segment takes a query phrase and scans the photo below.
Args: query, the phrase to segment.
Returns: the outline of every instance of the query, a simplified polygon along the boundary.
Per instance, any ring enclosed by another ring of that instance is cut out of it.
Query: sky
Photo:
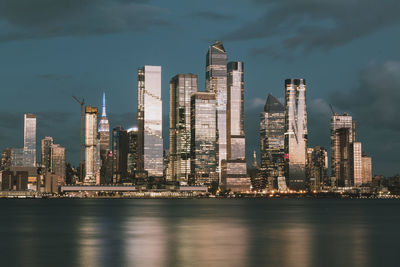
[[[398,117],[400,113],[400,15],[400,0],[204,0],[200,1],[158,0],[77,0],[63,1],[41,0],[0,0],[0,148],[23,146],[23,113],[37,113],[37,145],[44,136],[52,136],[57,144],[67,147],[67,161],[77,165],[79,161],[80,117],[80,106],[73,100],[72,95],[85,100],[88,105],[101,107],[102,91],[106,93],[108,116],[112,127],[120,125],[126,128],[136,125],[137,94],[136,77],[138,68],[145,65],[162,65],[163,125],[164,146],[168,149],[169,80],[178,73],[196,73],[199,77],[199,90],[203,90],[207,47],[216,40],[223,41],[229,61],[243,61],[245,66],[245,116],[246,146],[248,161],[252,161],[252,151],[256,150],[259,156],[259,117],[269,93],[282,100],[284,96],[284,79],[289,78],[304,78],[307,82],[307,100],[309,147],[320,145],[330,149],[330,103],[336,113],[348,112],[357,122],[357,139],[362,142],[364,153],[372,156],[374,174],[393,175],[400,172],[400,125]]]

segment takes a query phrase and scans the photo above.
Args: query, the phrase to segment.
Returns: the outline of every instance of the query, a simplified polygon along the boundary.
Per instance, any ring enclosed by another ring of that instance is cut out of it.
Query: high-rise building
[[[138,149],[137,151],[138,143],[138,129],[137,127],[133,127],[127,130],[128,138],[128,142],[127,163],[127,172],[129,177],[133,179],[135,176],[137,172],[138,160]]]
[[[214,93],[216,97],[217,107],[217,116],[218,138],[218,166],[219,174],[221,171],[221,161],[227,159],[227,97],[228,99],[227,90],[227,57],[225,49],[221,42],[218,41],[209,47],[206,57],[206,91],[209,92]]]
[[[245,157],[245,143],[244,120],[244,66],[243,62],[229,62],[227,66],[227,107],[226,111],[227,119],[227,160],[221,162],[223,166],[221,178],[222,186],[235,192],[246,192],[250,190],[251,183],[250,178],[247,174],[247,165]]]
[[[191,95],[191,174],[189,182],[191,184],[204,185],[209,185],[214,182],[218,182],[218,176],[217,169],[218,163],[217,128],[217,123],[216,98],[214,93],[198,92]]]
[[[51,148],[54,142],[53,138],[49,136],[46,136],[45,138],[41,140],[41,165],[44,170],[44,171],[48,171],[50,169],[51,165]]]
[[[284,169],[285,165],[284,158],[285,124],[285,108],[276,98],[269,94],[264,108],[264,112],[261,113],[260,124],[261,157],[261,162],[260,171],[264,181],[264,185],[267,184],[276,188],[277,186],[277,177],[284,177]]]
[[[306,166],[307,144],[307,122],[306,99],[306,83],[304,79],[285,79],[285,104],[286,108],[285,119],[285,168],[285,176],[288,182],[289,188],[294,190],[305,189],[306,185]]]
[[[362,179],[364,185],[371,185],[372,183],[372,158],[368,156],[364,155],[362,157],[362,175],[363,181]]]
[[[328,158],[327,151],[324,147],[316,146],[313,148],[308,148],[307,159],[307,177],[309,182],[309,186],[310,190],[315,191],[313,190],[319,191],[324,184],[329,185],[328,174]]]
[[[103,93],[102,114],[100,119],[98,133],[99,131],[100,145],[100,157],[102,162],[105,161],[105,160],[110,149],[110,136],[109,121],[107,117],[106,110],[106,102],[105,93]]]
[[[190,110],[191,98],[191,94],[197,92],[197,75],[193,74],[178,74],[171,79],[170,84],[170,148],[169,169],[171,180],[179,182],[181,184],[187,184],[190,173],[190,151],[191,117]]]
[[[129,149],[128,140],[128,134],[126,130],[121,126],[117,126],[119,127],[114,128],[112,132],[112,144],[113,166],[113,182],[114,184],[126,182],[128,177],[127,173],[128,153],[128,147]]]
[[[97,146],[98,142],[97,131],[97,118],[98,110],[96,107],[86,106],[85,111],[85,173],[84,184],[91,185],[96,184],[97,162]]]
[[[353,163],[354,155],[351,155],[352,145],[356,140],[355,135],[355,123],[352,118],[352,117],[347,114],[340,115],[335,112],[331,118],[331,138],[330,136],[331,144],[331,176],[336,179],[336,186],[352,186],[354,182],[352,169]],[[356,146],[357,159],[359,159],[361,151],[361,146],[358,150]]]
[[[66,156],[65,152],[65,148],[57,144],[52,144],[51,147],[51,163],[50,168],[52,173],[58,176],[60,181],[63,181],[62,184],[65,182],[66,172],[66,160],[65,156]]]
[[[349,179],[346,179],[345,182],[344,186],[360,186],[363,184],[362,155],[362,146],[361,142],[353,142],[350,146],[350,172]]]
[[[11,151],[11,158],[12,166],[17,167],[21,167],[25,166],[24,163],[25,162],[24,159],[25,159],[24,154],[24,149],[22,148],[12,148]]]
[[[163,176],[163,149],[162,126],[162,110],[161,87],[161,66],[145,66],[138,69],[138,112],[137,116],[138,126],[138,141],[139,163],[139,171],[148,171],[148,176],[159,177]]]
[[[26,166],[36,166],[36,115],[34,114],[24,114],[24,150],[23,148],[24,160],[23,165]]]

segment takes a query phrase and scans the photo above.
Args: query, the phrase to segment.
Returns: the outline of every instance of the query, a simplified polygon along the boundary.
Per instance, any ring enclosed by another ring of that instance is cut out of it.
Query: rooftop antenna
[[[74,96],[71,97],[81,106],[81,121],[80,138],[80,180],[83,181],[83,118],[84,106],[85,102],[83,98],[81,101],[76,97]]]

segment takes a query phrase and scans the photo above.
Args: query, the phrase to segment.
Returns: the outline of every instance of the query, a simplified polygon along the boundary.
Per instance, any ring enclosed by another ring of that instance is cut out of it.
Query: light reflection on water
[[[325,266],[396,266],[398,245],[394,240],[400,238],[400,234],[396,222],[400,221],[399,203],[387,201],[364,202],[359,200],[342,201],[338,200],[280,200],[276,201],[256,200],[62,200],[42,202],[38,199],[29,204],[29,212],[24,212],[27,207],[25,202],[19,201],[0,202],[3,213],[8,220],[0,220],[1,251],[9,257],[2,257],[3,266],[54,266],[55,262],[59,266],[186,266]]]

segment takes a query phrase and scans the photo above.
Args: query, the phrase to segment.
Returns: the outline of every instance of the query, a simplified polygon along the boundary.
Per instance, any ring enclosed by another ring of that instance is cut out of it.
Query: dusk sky
[[[400,172],[400,52],[400,0],[204,0],[200,1],[124,0],[73,0],[65,1],[43,0],[0,0],[0,147],[23,147],[23,113],[38,114],[37,150],[40,151],[40,140],[46,135],[54,137],[55,142],[67,148],[67,161],[76,165],[79,161],[80,106],[72,99],[72,95],[85,99],[88,105],[101,106],[102,92],[106,93],[108,115],[112,128],[118,125],[128,128],[136,124],[137,90],[136,80],[137,68],[146,65],[162,65],[164,145],[168,148],[169,80],[178,73],[193,73],[199,75],[199,89],[204,91],[206,54],[209,45],[218,40],[224,43],[229,61],[243,61],[245,66],[245,121],[248,162],[254,149],[259,155],[259,117],[269,93],[282,100],[284,95],[284,79],[289,78],[304,78],[307,82],[307,99],[309,146],[319,145],[330,148],[330,103],[336,112],[348,112],[357,122],[357,139],[362,142],[364,152],[372,157],[374,174],[392,175]]]

